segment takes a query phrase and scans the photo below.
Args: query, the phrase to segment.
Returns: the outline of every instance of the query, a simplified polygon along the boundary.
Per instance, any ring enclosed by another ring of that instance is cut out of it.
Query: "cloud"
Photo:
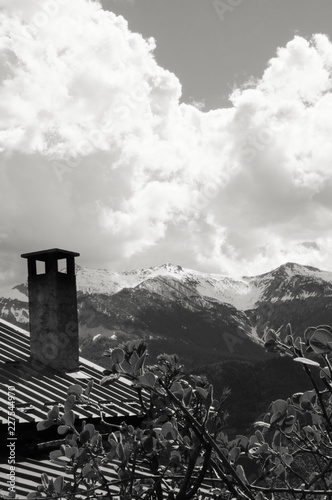
[[[7,269],[22,270],[16,263],[20,253],[56,246],[82,252],[82,263],[120,269],[153,265],[166,261],[226,274],[252,274],[266,271],[288,260],[332,269],[332,240],[329,236],[331,214],[332,104],[331,82],[332,46],[325,35],[316,35],[310,42],[297,36],[276,53],[261,78],[231,95],[232,107],[205,112],[198,106],[180,103],[181,84],[175,75],[159,66],[154,59],[155,41],[130,32],[124,19],[102,9],[98,2],[54,0],[44,2],[2,1],[0,5],[0,150],[2,195],[0,201],[1,278],[5,282],[18,278]]]

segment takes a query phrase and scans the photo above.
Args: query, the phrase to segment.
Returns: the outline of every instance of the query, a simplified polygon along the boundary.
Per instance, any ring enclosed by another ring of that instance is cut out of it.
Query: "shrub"
[[[227,413],[223,407],[228,393],[226,389],[219,401],[213,397],[213,388],[203,376],[186,377],[176,355],[160,355],[156,365],[146,366],[147,347],[141,342],[134,341],[107,352],[111,367],[101,383],[108,384],[121,375],[131,379],[138,393],[144,420],[142,426],[138,428],[123,423],[116,428],[102,419],[103,424],[111,428],[105,440],[92,424],[85,424],[78,430],[75,424],[75,404],[87,398],[93,389],[91,381],[85,389],[76,384],[68,389],[68,394],[63,413],[55,405],[46,419],[38,424],[39,430],[57,424],[59,434],[66,434],[65,442],[60,449],[51,453],[51,460],[61,463],[72,476],[72,482],[67,482],[61,474],[53,481],[43,474],[38,492],[29,494],[28,498],[45,497],[74,499],[79,497],[128,500],[137,498],[178,500],[195,498],[242,499],[258,500],[295,498],[302,499],[326,499],[332,496],[332,368],[330,360],[332,351],[332,327],[320,326],[306,330],[303,341],[300,337],[295,338],[288,325],[288,335],[282,340],[279,333],[271,330],[267,333],[265,346],[270,351],[291,357],[304,369],[312,384],[312,389],[297,393],[287,400],[279,399],[272,402],[266,414],[255,424],[256,430],[250,438],[241,435],[229,440],[224,430]],[[105,466],[117,471],[117,479],[110,479],[104,471]],[[320,371],[321,385],[317,384],[312,370]]]

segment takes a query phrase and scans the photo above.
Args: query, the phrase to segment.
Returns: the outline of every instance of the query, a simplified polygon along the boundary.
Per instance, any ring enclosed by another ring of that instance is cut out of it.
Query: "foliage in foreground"
[[[91,498],[129,500],[134,498],[181,500],[213,498],[222,500],[241,499],[259,500],[276,499],[327,499],[332,497],[332,328],[327,325],[306,329],[303,342],[299,337],[295,338],[288,325],[288,335],[282,340],[279,333],[271,330],[267,333],[265,346],[270,351],[290,356],[304,369],[312,383],[312,389],[302,393],[297,393],[287,400],[276,400],[270,406],[267,413],[255,424],[257,429],[251,437],[238,436],[231,441],[223,431],[227,414],[224,408],[227,390],[219,401],[214,399],[212,386],[202,377],[186,378],[176,356],[160,355],[155,366],[146,366],[146,347],[141,342],[132,342],[108,352],[111,363],[110,372],[101,383],[108,384],[121,375],[131,379],[138,393],[144,418],[141,427],[135,428],[124,423],[117,428],[109,424],[110,432],[103,437],[91,423],[79,428],[75,425],[75,405],[89,398],[92,382],[84,389],[79,385],[70,386],[62,414],[58,406],[54,406],[44,421],[38,424],[39,430],[57,424],[59,434],[65,435],[65,442],[60,449],[51,453],[50,460],[63,465],[65,473],[72,475],[72,482],[67,481],[60,475],[54,480],[43,475],[37,492],[28,494],[28,498]],[[316,382],[312,370],[320,371],[321,387]],[[111,479],[107,473],[107,468],[115,471]]]

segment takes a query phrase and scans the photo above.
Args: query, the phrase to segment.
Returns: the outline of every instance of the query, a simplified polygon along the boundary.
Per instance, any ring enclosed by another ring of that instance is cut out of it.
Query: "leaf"
[[[256,438],[258,442],[258,443],[263,444],[265,442],[262,432],[260,430],[256,430],[255,433]]]
[[[299,358],[294,358],[294,361],[299,362],[299,363],[307,365],[320,367],[320,364],[317,362],[307,358],[301,357],[297,357]]]
[[[306,329],[304,333],[304,338],[307,343],[309,343],[310,338],[311,338],[314,333],[316,329],[316,327],[310,327]]]
[[[320,370],[320,378],[329,378],[327,379],[331,380],[331,372],[328,366],[325,367]]]
[[[292,336],[293,332],[292,331],[291,325],[289,322],[286,326],[286,335],[291,336]]]
[[[73,447],[67,447],[65,451],[65,453],[66,457],[70,459],[75,458],[78,454],[78,448],[75,446],[71,446]]]
[[[316,402],[317,396],[317,395],[315,390],[306,390],[300,397],[300,401],[304,400],[308,401],[313,404]]]
[[[83,392],[83,388],[81,385],[77,384],[73,384],[67,389],[67,393],[68,395],[73,394],[75,394],[79,399]]]
[[[290,465],[293,461],[293,456],[291,454],[285,453],[286,454],[282,454],[281,457],[282,463],[283,461],[286,465]]]
[[[86,479],[90,479],[95,476],[95,472],[91,464],[87,464],[83,467],[82,471],[83,477],[88,478]]]
[[[254,424],[255,428],[256,426],[260,426],[266,428],[270,428],[270,424],[266,422],[262,421],[256,421]]]
[[[73,394],[72,394],[68,396],[65,402],[64,409],[65,413],[66,412],[75,408],[76,398],[77,397]]]
[[[99,431],[95,431],[95,432],[91,439],[91,446],[93,447],[97,447],[97,448],[101,447],[102,439],[99,433]]]
[[[204,403],[207,400],[208,394],[207,390],[206,390],[201,387],[196,387],[196,392],[199,396],[199,397]]]
[[[185,388],[183,392],[183,400],[185,405],[188,406],[189,406],[192,398],[192,388],[190,387],[186,388]]]
[[[155,447],[157,443],[157,441],[154,437],[150,436],[149,436],[142,440],[142,445],[144,449],[147,453],[151,453]]]
[[[246,476],[243,468],[242,465],[237,465],[236,468],[236,472],[237,474],[240,478],[244,484],[248,484],[248,480]]]
[[[235,440],[234,441],[238,447],[239,446],[242,450],[246,450],[249,444],[249,440],[246,436],[242,435],[237,435]]]
[[[86,448],[87,447],[81,447],[78,452],[77,459],[78,466],[79,465],[85,464],[88,458],[88,452]]]
[[[180,464],[181,462],[181,454],[177,450],[173,450],[171,453],[170,462],[172,462],[174,464]]]
[[[176,430],[170,422],[166,422],[163,426],[161,430],[162,433],[165,438],[169,440],[174,440],[176,439],[178,434]]]
[[[145,351],[140,358],[137,361],[134,367],[135,372],[138,373],[144,366],[144,364],[147,354]]]
[[[117,449],[116,447],[117,454],[121,462],[125,463],[126,461],[126,457],[123,445],[121,442],[117,444]]]
[[[295,421],[295,416],[293,415],[291,415],[287,417],[284,422],[284,431],[286,434],[290,434],[293,430],[294,423]]]
[[[241,450],[240,449],[239,447],[235,447],[229,452],[228,459],[232,465],[234,464],[240,455]]]
[[[53,406],[53,407],[48,413],[48,420],[56,420],[59,416],[59,407],[56,405],[57,406]]]
[[[70,428],[70,426],[66,425],[60,425],[57,430],[60,435],[65,434]]]
[[[92,388],[94,384],[94,380],[92,378],[87,384],[87,386],[84,391],[84,395],[89,398]]]
[[[65,425],[69,426],[73,426],[74,425],[75,417],[75,412],[74,414],[73,410],[68,410],[62,417],[62,421],[63,421]]]
[[[281,399],[278,399],[272,403],[272,412],[275,413],[279,413],[277,412],[284,413],[287,411],[288,406],[287,402]]]
[[[90,437],[91,439],[94,435],[96,431],[95,428],[95,426],[93,424],[89,423],[85,425],[84,430],[89,432]]]
[[[40,431],[48,429],[50,427],[56,424],[53,421],[49,420],[43,420],[37,423],[37,430]]]
[[[125,357],[124,351],[123,350],[119,348],[116,348],[112,350],[111,355],[111,360],[113,365],[119,365],[124,361]]]
[[[171,387],[170,389],[173,394],[180,400],[184,399],[183,398],[184,392],[182,386],[179,382],[174,382]]]
[[[50,451],[49,457],[50,461],[54,460],[64,455],[62,453],[60,450],[55,450],[51,452]]]
[[[272,471],[276,476],[280,476],[285,470],[284,465],[281,464],[277,465],[274,469],[273,467]]]
[[[62,490],[64,485],[64,480],[63,476],[58,476],[54,481],[54,488],[57,493],[61,493]]]
[[[145,374],[138,377],[139,382],[143,385],[153,388],[156,382],[157,378],[153,373],[149,372],[145,373]]]
[[[47,489],[49,484],[49,479],[47,474],[46,473],[42,473],[41,476],[41,481],[44,488]]]
[[[331,353],[332,349],[330,345],[328,344],[332,342],[332,332],[324,328],[318,327],[310,338],[309,341],[310,346],[316,353],[321,354],[327,354]]]
[[[131,356],[129,361],[131,366],[132,366],[133,370],[134,371],[135,371],[135,367],[139,359],[139,357],[136,351],[134,351]]]
[[[81,444],[85,444],[90,438],[90,434],[88,430],[85,430],[81,431],[79,438]]]
[[[270,341],[275,341],[277,340],[277,336],[276,332],[272,329],[269,329],[265,337],[265,343],[269,342]]]
[[[125,373],[132,374],[133,372],[133,368],[131,364],[125,359],[121,364],[121,368]]]

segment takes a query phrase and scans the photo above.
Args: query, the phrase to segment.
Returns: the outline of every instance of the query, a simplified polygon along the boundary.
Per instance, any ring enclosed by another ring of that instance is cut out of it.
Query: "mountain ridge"
[[[147,340],[151,352],[178,352],[186,358],[199,360],[200,352],[216,361],[221,358],[264,359],[263,336],[268,328],[280,329],[290,321],[299,333],[311,325],[332,322],[332,272],[288,262],[267,273],[259,275],[234,278],[221,274],[200,272],[169,263],[145,269],[119,272],[77,266],[76,271],[79,320],[82,345],[94,338],[94,345],[113,345],[135,337]],[[27,284],[16,285],[6,297],[0,298],[0,316],[23,327],[28,325]]]

